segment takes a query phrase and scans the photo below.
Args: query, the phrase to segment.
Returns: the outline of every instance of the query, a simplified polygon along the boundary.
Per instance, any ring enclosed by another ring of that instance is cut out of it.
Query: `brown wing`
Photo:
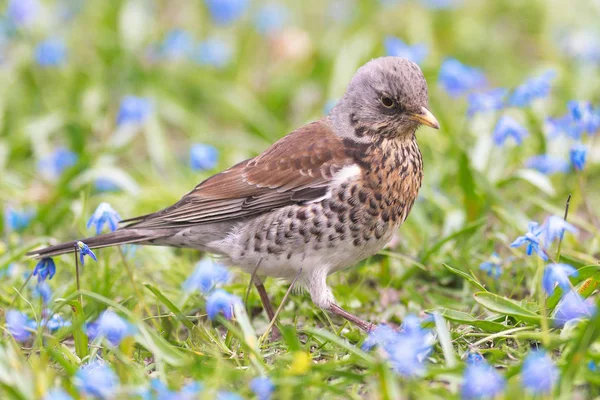
[[[339,137],[335,135],[325,121],[318,121],[305,126],[291,133],[274,144],[262,154],[252,159],[244,161],[224,171],[209,178],[197,186],[174,205],[156,213],[123,221],[132,223],[126,227],[151,227],[162,228],[202,224],[242,218],[262,213],[291,204],[313,200],[325,195],[333,175],[342,168],[356,163],[353,149],[348,147]]]

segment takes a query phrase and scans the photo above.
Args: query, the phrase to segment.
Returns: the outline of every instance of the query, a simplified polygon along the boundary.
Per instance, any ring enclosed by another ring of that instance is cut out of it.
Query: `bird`
[[[229,266],[237,266],[251,275],[269,318],[276,317],[263,283],[266,277],[279,278],[293,282],[308,293],[315,305],[328,312],[339,315],[366,331],[374,330],[374,325],[338,306],[327,282],[328,276],[375,254],[384,247],[408,216],[423,181],[423,161],[416,137],[417,128],[423,125],[439,130],[439,123],[429,109],[427,82],[418,65],[404,58],[388,56],[373,59],[358,69],[350,81],[344,95],[325,117],[297,129],[277,141],[259,155],[241,162],[201,182],[174,204],[157,212],[124,220],[116,231],[80,240],[93,249],[132,243],[197,249],[218,256]],[[31,251],[28,255],[35,258],[46,258],[74,251],[76,240]]]

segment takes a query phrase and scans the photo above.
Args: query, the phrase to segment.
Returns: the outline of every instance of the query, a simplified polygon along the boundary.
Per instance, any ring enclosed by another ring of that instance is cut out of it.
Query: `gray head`
[[[372,60],[360,68],[352,79],[345,94],[338,104],[333,108],[329,116],[335,130],[339,135],[361,141],[371,141],[378,137],[413,137],[416,129],[422,124],[438,129],[439,125],[436,119],[428,110],[428,96],[427,85],[421,70],[418,65],[408,60],[398,57],[383,57]]]

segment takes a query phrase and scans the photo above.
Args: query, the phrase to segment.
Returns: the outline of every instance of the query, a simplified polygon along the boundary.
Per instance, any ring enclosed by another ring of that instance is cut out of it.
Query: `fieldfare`
[[[415,63],[395,56],[373,59],[357,71],[342,98],[326,117],[297,129],[278,141],[257,157],[244,161],[203,181],[173,205],[158,212],[122,221],[122,226],[114,232],[82,240],[92,249],[129,243],[193,248],[221,256],[228,265],[237,266],[254,275],[254,280],[269,317],[273,319],[273,310],[261,282],[266,276],[292,280],[308,291],[314,303],[323,309],[341,316],[368,331],[373,325],[338,307],[326,281],[328,275],[377,253],[408,216],[417,196],[423,177],[423,163],[414,132],[423,124],[438,129],[440,124],[428,109],[427,85],[421,70]],[[28,254],[37,258],[53,256],[73,251],[76,240],[34,251]]]

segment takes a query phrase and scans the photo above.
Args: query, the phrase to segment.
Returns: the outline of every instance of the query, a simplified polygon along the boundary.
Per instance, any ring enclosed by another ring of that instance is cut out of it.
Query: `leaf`
[[[192,321],[187,318],[179,308],[167,298],[162,293],[159,289],[148,283],[143,285],[154,294],[158,299],[164,305],[176,316],[178,320],[184,324],[189,330],[193,330],[196,326]]]
[[[74,315],[73,334],[77,356],[82,359],[88,355],[88,338],[86,333],[84,329],[86,318],[82,307],[79,301],[74,300],[67,303],[71,306]]]
[[[479,289],[487,293],[487,289],[472,276],[463,271],[461,271],[452,267],[447,264],[443,263],[442,265],[450,271],[455,274],[463,278],[475,286]]]
[[[555,190],[549,177],[535,170],[531,169],[520,169],[514,173],[514,177],[524,180],[539,189],[543,192],[550,196],[555,196]]]
[[[438,335],[438,339],[442,348],[443,353],[447,368],[452,368],[456,366],[456,359],[454,349],[452,343],[451,336],[445,321],[443,317],[438,312],[434,312],[433,315],[435,323],[436,330]]]
[[[368,363],[372,365],[376,364],[375,360],[372,356],[361,350],[347,341],[343,339],[336,335],[333,335],[331,332],[320,329],[310,327],[306,327],[301,330],[314,336],[332,343],[337,346],[357,356]]]
[[[461,151],[460,156],[458,158],[459,166],[458,181],[463,193],[464,210],[468,221],[474,221],[477,217],[481,215],[481,200],[476,191],[476,183],[473,174],[473,170],[466,152]]]
[[[422,264],[426,264],[428,258],[441,248],[444,245],[449,242],[462,236],[466,236],[472,233],[487,222],[487,218],[482,218],[478,220],[468,224],[464,228],[449,235],[436,242],[432,247],[428,249],[420,260]]]
[[[466,313],[454,310],[443,308],[438,308],[437,311],[445,318],[450,321],[462,324],[473,326],[480,329],[484,331],[493,332],[500,332],[508,328],[504,325],[496,322],[485,320],[481,320],[477,319],[471,315]]]
[[[476,302],[483,306],[485,308],[489,310],[510,316],[516,319],[536,324],[540,324],[540,316],[537,314],[524,308],[514,301],[489,292],[478,292],[473,295]]]

